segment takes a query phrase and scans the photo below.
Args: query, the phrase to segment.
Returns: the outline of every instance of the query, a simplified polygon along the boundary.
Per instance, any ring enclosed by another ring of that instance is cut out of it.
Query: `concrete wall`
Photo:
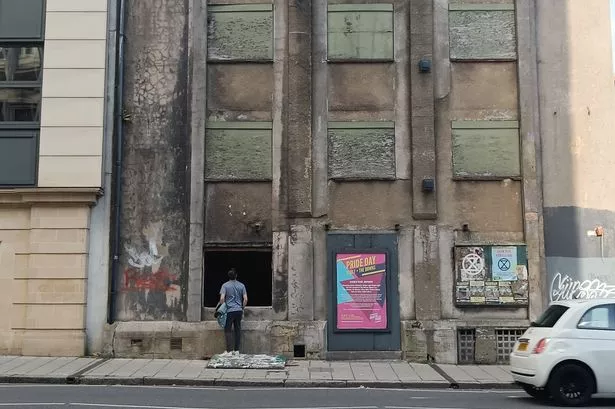
[[[116,291],[117,297],[115,318],[121,320],[162,320],[185,319],[188,241],[188,205],[189,177],[186,172],[189,154],[189,122],[188,57],[188,8],[185,1],[176,0],[160,1],[128,1],[126,21],[125,123],[124,158],[122,173],[121,262]]]
[[[610,9],[608,0],[593,2],[591,8],[574,1],[538,1],[538,19],[537,23],[540,84],[543,152],[545,253],[547,266],[546,299],[552,300],[580,297],[615,296],[615,251],[613,239],[613,225],[615,221],[615,191],[605,171],[614,167],[612,130],[615,125],[615,94],[611,48],[607,46],[611,37]],[[601,238],[587,233],[600,226],[604,228],[604,234]]]

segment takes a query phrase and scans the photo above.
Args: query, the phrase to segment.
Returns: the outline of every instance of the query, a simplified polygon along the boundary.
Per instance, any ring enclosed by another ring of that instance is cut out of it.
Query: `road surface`
[[[273,388],[207,388],[185,387],[114,386],[60,385],[6,385],[0,385],[0,408],[39,409],[73,408],[78,409],[88,408],[167,409],[368,409],[514,409],[547,407],[525,396],[523,392],[515,390],[509,391],[404,390],[392,389],[333,389],[315,388],[311,389]],[[594,400],[591,407],[603,408],[615,406],[615,399]]]

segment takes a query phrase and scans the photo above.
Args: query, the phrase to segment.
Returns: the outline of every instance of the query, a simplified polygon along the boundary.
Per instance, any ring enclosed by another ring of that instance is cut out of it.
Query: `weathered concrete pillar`
[[[433,58],[433,0],[411,0],[410,5],[410,60],[411,98],[412,156],[413,204],[413,213],[415,218],[422,219],[435,219],[437,215],[437,207],[436,194],[432,192],[423,192],[422,185],[424,179],[436,179],[435,109],[434,104],[434,88],[433,69],[428,72],[420,72],[419,63],[423,58],[431,62]]]
[[[188,282],[187,307],[187,321],[200,321],[203,303],[203,256],[204,230],[204,203],[205,191],[204,176],[206,111],[207,73],[207,0],[191,0],[190,18],[192,25],[189,41],[189,52],[192,63],[191,85],[191,96],[189,113],[190,117],[190,216],[189,239]]]
[[[436,320],[441,318],[441,294],[439,268],[439,248],[438,231],[437,226],[417,226],[414,235],[414,277],[415,281],[414,290],[414,295],[416,306],[416,320]]]
[[[288,12],[288,82],[287,157],[288,213],[294,216],[310,216],[312,207],[312,165],[311,161],[312,147],[312,115],[311,48],[312,0],[291,0]]]
[[[411,173],[411,152],[410,147],[411,143],[410,118],[410,78],[409,74],[410,46],[408,39],[409,27],[409,2],[402,0],[397,0],[394,6],[394,38],[395,74],[396,72],[395,85],[396,98],[395,101],[395,152],[396,178],[406,180],[410,179]]]
[[[292,225],[290,229],[288,248],[288,314],[290,320],[303,320],[310,321],[314,319],[314,292],[310,291],[313,287],[314,268],[313,261],[313,248],[311,227]]]
[[[538,86],[536,21],[536,9],[535,0],[517,0],[516,4],[518,60],[519,90],[520,133],[522,152],[523,186],[523,203],[525,242],[528,250],[529,306],[529,319],[535,319],[541,314],[545,304],[543,290],[545,283],[544,239],[542,225],[543,221],[542,214],[543,203],[542,198],[541,168],[542,166],[541,157],[540,117]]]

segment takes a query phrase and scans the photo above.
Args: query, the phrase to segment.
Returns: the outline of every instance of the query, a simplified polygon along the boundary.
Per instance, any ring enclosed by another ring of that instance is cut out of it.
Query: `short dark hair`
[[[235,268],[231,268],[228,272],[228,278],[232,280],[235,280],[237,277],[237,273]]]

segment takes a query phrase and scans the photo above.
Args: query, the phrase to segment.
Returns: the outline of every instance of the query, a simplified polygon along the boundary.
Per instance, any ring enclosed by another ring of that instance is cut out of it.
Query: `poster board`
[[[454,299],[456,306],[528,306],[529,289],[526,246],[519,245],[503,246],[492,246],[454,246],[455,278]]]
[[[387,288],[387,253],[349,252],[336,254],[335,268],[336,286],[336,331],[388,331]]]

